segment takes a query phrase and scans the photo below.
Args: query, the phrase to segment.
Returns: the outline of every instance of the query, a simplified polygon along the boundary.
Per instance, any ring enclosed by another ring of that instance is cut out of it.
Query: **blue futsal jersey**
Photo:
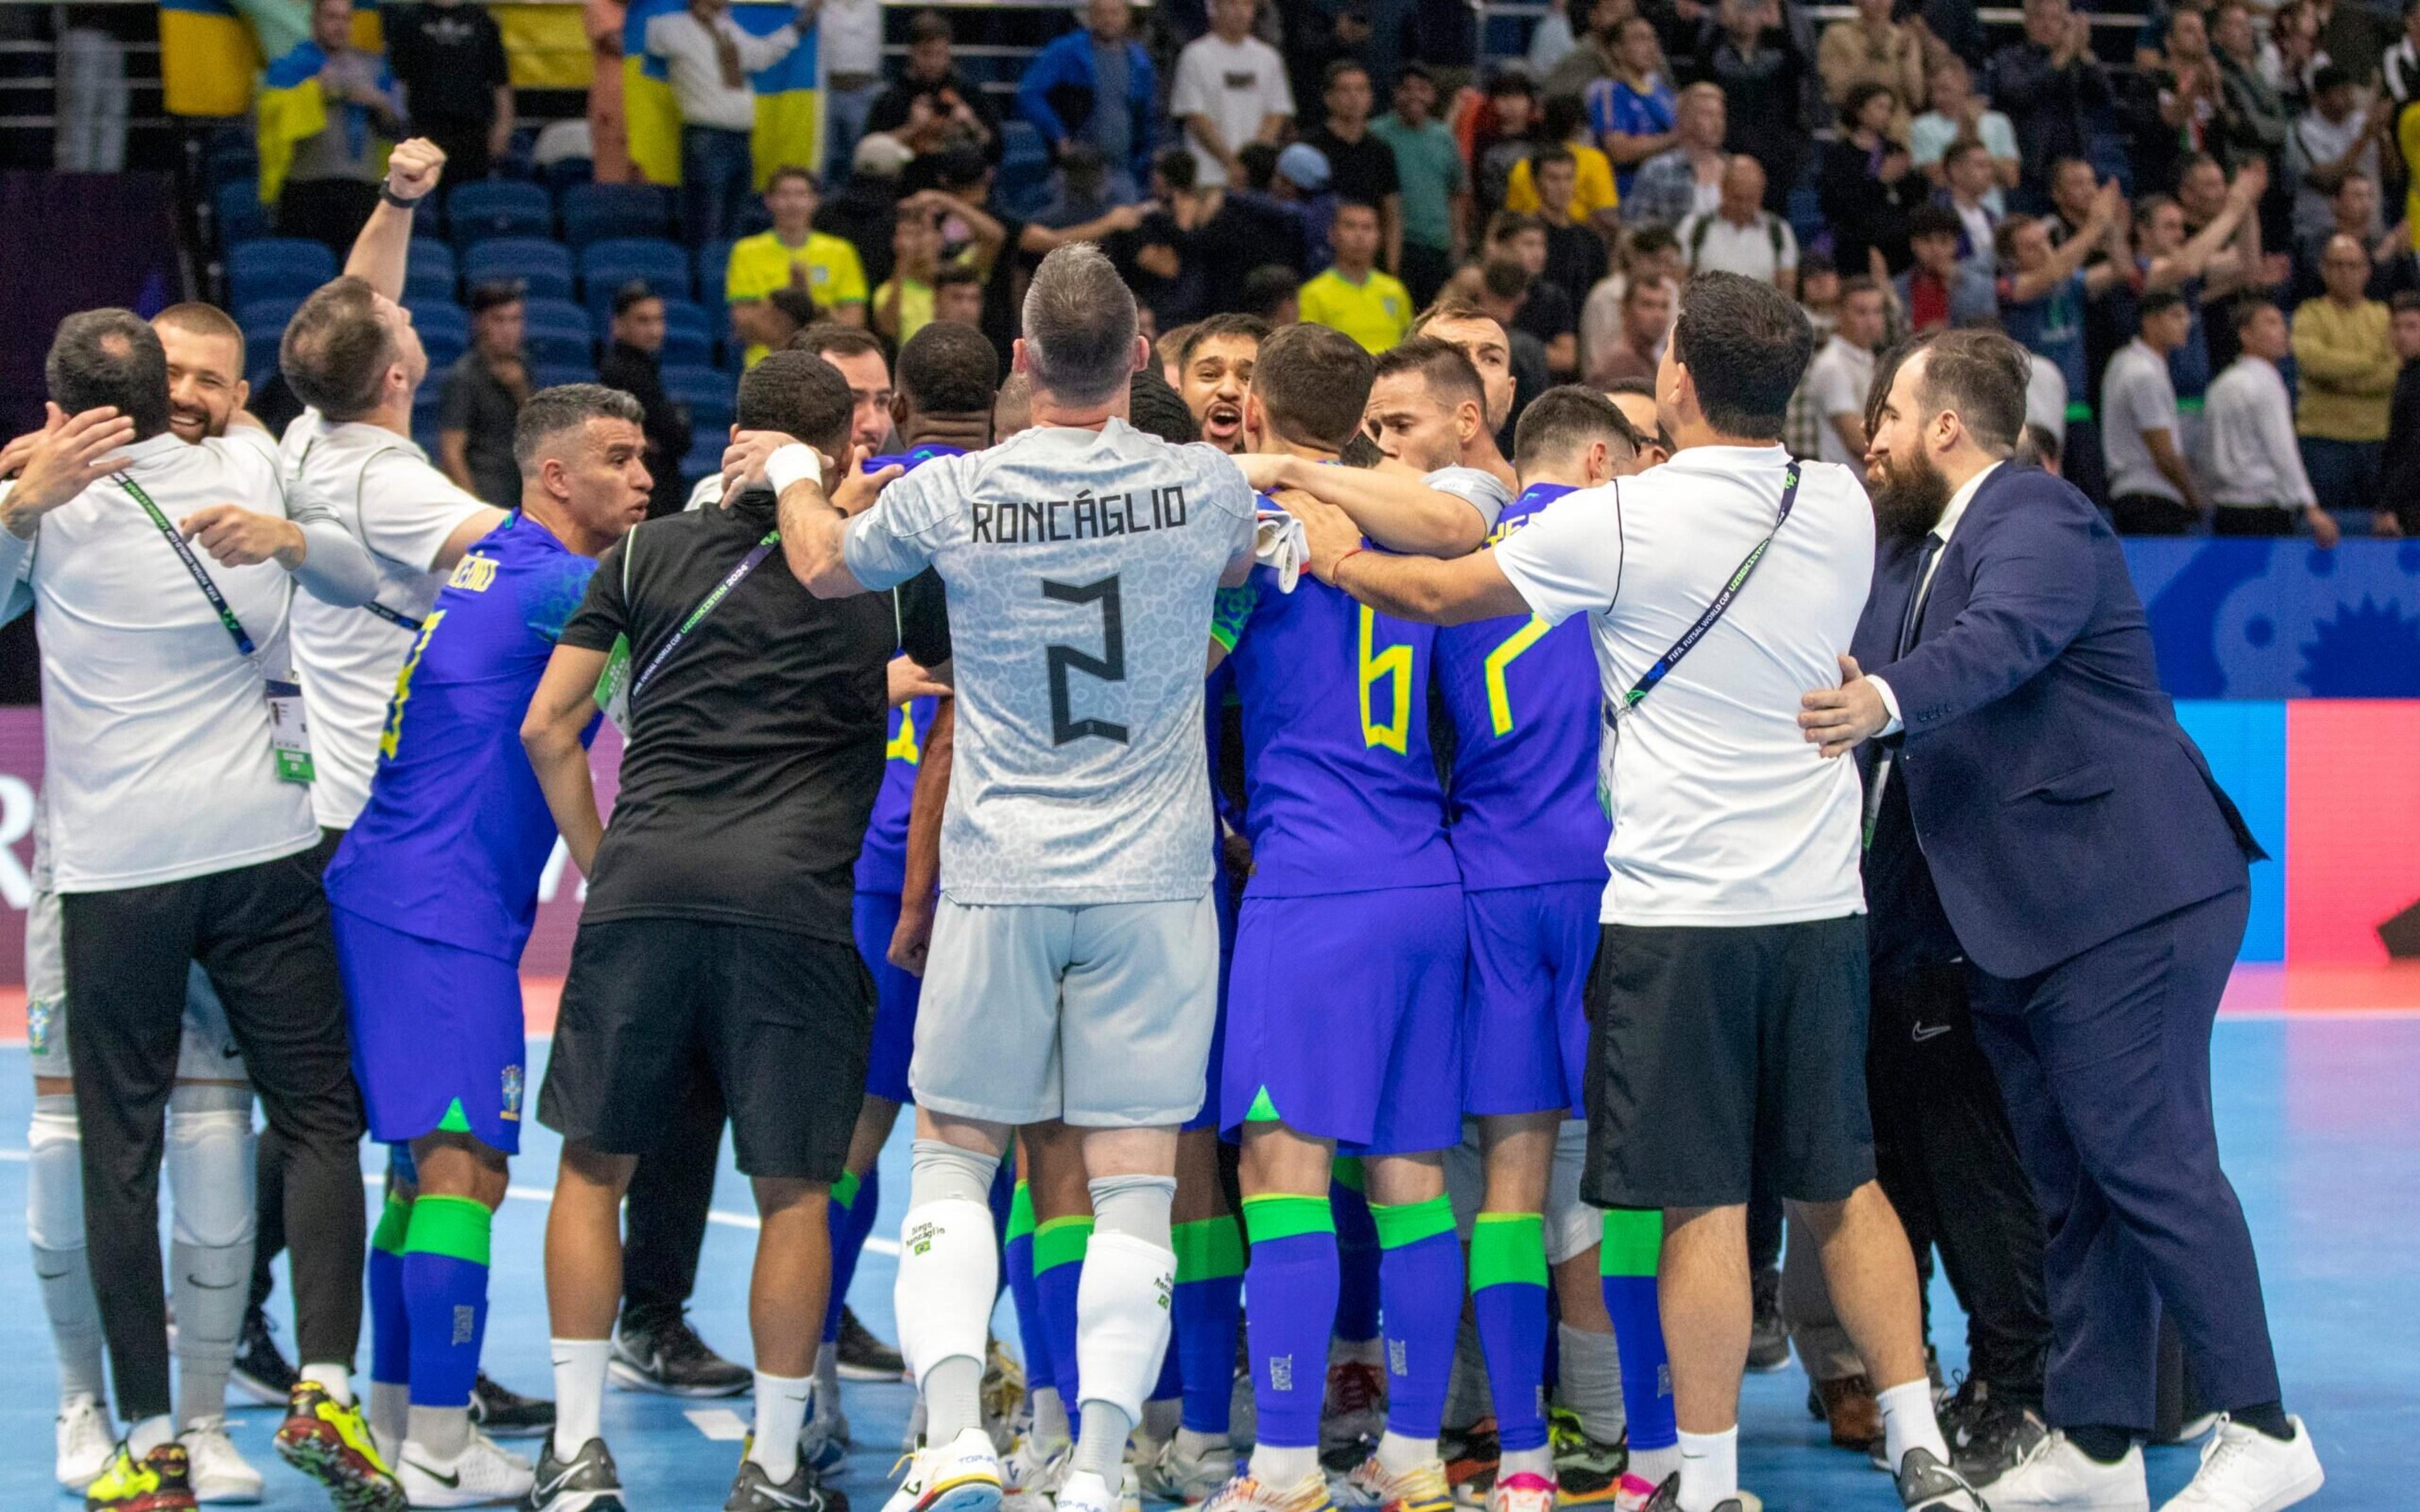
[[[1597,672],[1585,615],[1550,629],[1534,616],[1514,614],[1437,630],[1435,655],[1439,687],[1457,735],[1450,786],[1450,835],[1466,888],[1483,889],[1563,882],[1602,883],[1609,825],[1595,796],[1602,705]],[[1504,510],[1489,537],[1491,547],[1521,529],[1571,487],[1533,484]]]
[[[369,802],[324,873],[331,903],[396,932],[517,963],[534,922],[538,880],[558,831],[520,742],[520,727],[565,624],[582,601],[597,563],[569,550],[544,527],[516,512],[465,555],[436,599],[398,673],[381,737]],[[592,718],[582,738],[592,738],[597,724]]]
[[[914,782],[939,702],[928,695],[891,711],[884,777],[874,806],[853,881],[857,892],[899,894],[904,885],[904,860]],[[942,444],[923,444],[899,454],[867,457],[861,467],[868,474],[895,464],[911,471],[925,461],[966,455],[963,449]]]

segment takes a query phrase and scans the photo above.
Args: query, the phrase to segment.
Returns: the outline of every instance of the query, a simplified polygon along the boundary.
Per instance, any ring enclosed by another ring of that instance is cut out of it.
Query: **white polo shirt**
[[[1852,763],[1823,759],[1795,724],[1804,690],[1836,684],[1869,589],[1876,543],[1871,507],[1858,475],[1835,465],[1805,462],[1793,512],[1724,615],[1601,745],[1600,787],[1613,822],[1601,918],[1611,924],[1744,927],[1831,918],[1865,912],[1859,860],[1859,781]],[[1536,614],[1550,625],[1587,612],[1606,701],[1616,703],[1701,615],[1758,542],[1773,531],[1789,455],[1781,446],[1687,448],[1654,471],[1565,496],[1493,549],[1498,565]]]
[[[1834,334],[1817,353],[1804,379],[1819,418],[1819,459],[1852,469],[1862,475],[1864,457],[1852,455],[1833,419],[1841,413],[1863,416],[1876,364],[1875,354]]]
[[[377,608],[341,609],[303,596],[293,613],[294,659],[300,671],[317,771],[311,800],[319,825],[349,829],[366,803],[381,729],[400,669],[443,580],[434,566],[453,531],[489,506],[458,487],[429,463],[422,448],[404,436],[364,423],[329,424],[309,409],[287,428],[281,450],[288,487],[300,503],[327,508],[367,548],[380,574]]]
[[[1796,270],[1799,257],[1794,234],[1785,220],[1761,210],[1745,227],[1728,219],[1718,208],[1694,212],[1681,222],[1676,233],[1692,272],[1728,271],[1766,283],[1776,283],[1780,273]]]

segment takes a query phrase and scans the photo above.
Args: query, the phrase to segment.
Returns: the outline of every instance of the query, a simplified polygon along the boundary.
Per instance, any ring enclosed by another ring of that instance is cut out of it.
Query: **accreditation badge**
[[[268,679],[264,683],[271,721],[271,746],[278,778],[282,780],[306,784],[314,781],[315,774],[302,689],[295,682]]]

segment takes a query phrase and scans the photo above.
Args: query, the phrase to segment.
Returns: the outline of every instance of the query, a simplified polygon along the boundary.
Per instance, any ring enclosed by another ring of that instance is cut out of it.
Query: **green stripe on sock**
[[[1242,1274],[1246,1268],[1246,1256],[1241,1230],[1233,1215],[1221,1215],[1214,1218],[1178,1224],[1171,1227],[1171,1242],[1176,1257],[1175,1280],[1179,1285]]]
[[[1605,1211],[1599,1273],[1613,1276],[1653,1276],[1657,1271],[1662,1237],[1662,1217],[1659,1210],[1609,1209]]]
[[[1243,1200],[1244,1226],[1254,1245],[1304,1234],[1336,1231],[1332,1211],[1327,1197],[1287,1194],[1247,1196]]]
[[[1469,1255],[1469,1286],[1473,1294],[1492,1285],[1524,1285],[1544,1288],[1548,1281],[1548,1270],[1543,1245],[1543,1215],[1535,1213],[1482,1212],[1477,1216]]]
[[[1088,1214],[1060,1217],[1041,1222],[1034,1232],[1033,1267],[1037,1275],[1063,1265],[1082,1261],[1094,1224],[1094,1218]]]
[[[1440,1234],[1451,1234],[1455,1227],[1450,1197],[1443,1195],[1424,1202],[1402,1205],[1369,1204],[1382,1250],[1399,1249]]]
[[[414,1203],[404,1252],[440,1255],[483,1266],[489,1264],[492,1212],[485,1205],[471,1197],[442,1195],[424,1195]]]
[[[843,1174],[832,1185],[830,1191],[830,1200],[845,1210],[852,1207],[861,1185],[861,1177],[857,1173],[844,1170]]]
[[[1366,1175],[1363,1164],[1359,1157],[1340,1156],[1332,1158],[1331,1178],[1335,1183],[1354,1192],[1366,1194]]]
[[[1005,1241],[1012,1242],[1031,1235],[1035,1231],[1036,1222],[1028,1183],[1020,1180],[1014,1186],[1011,1209],[1005,1233]]]
[[[384,1209],[371,1237],[371,1244],[374,1249],[396,1255],[403,1254],[413,1204],[400,1196],[390,1193],[386,1198]]]

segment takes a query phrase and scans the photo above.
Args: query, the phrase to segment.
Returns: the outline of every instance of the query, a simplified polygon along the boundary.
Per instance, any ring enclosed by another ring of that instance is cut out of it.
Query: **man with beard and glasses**
[[[1867,806],[1881,856],[1921,855],[1941,913],[1928,924],[1903,908],[1876,912],[1878,946],[1917,938],[1964,956],[1972,1029],[1997,1082],[2041,1214],[2053,1346],[2045,1368],[2045,1433],[1989,1487],[1993,1509],[2149,1506],[2139,1440],[2154,1424],[2156,1337],[2163,1307],[2174,1318],[2204,1401],[2227,1411],[2217,1442],[2172,1508],[2288,1507],[2324,1480],[2306,1428],[2285,1413],[2250,1235],[2219,1158],[2209,1097],[2211,1028],[2248,916],[2246,859],[2262,852],[2160,690],[2149,632],[2116,536],[2080,491],[2034,469],[2006,466],[2024,422],[2024,354],[1997,333],[1956,331],[1921,345],[1892,375],[1869,448],[1885,545],[1854,643],[1878,669],[1841,657],[1842,681],[1804,694],[1800,727],[1830,757],[1879,738],[1890,763],[1876,797],[1901,788],[1905,818]],[[1885,850],[1879,831],[1904,824],[1904,838]],[[1944,1079],[1924,1082],[1936,1116]]]
[[[1243,413],[1260,345],[1269,335],[1269,324],[1253,315],[1216,315],[1186,330],[1179,345],[1174,385],[1197,423],[1201,440],[1224,452],[1234,455],[1245,450]]]

